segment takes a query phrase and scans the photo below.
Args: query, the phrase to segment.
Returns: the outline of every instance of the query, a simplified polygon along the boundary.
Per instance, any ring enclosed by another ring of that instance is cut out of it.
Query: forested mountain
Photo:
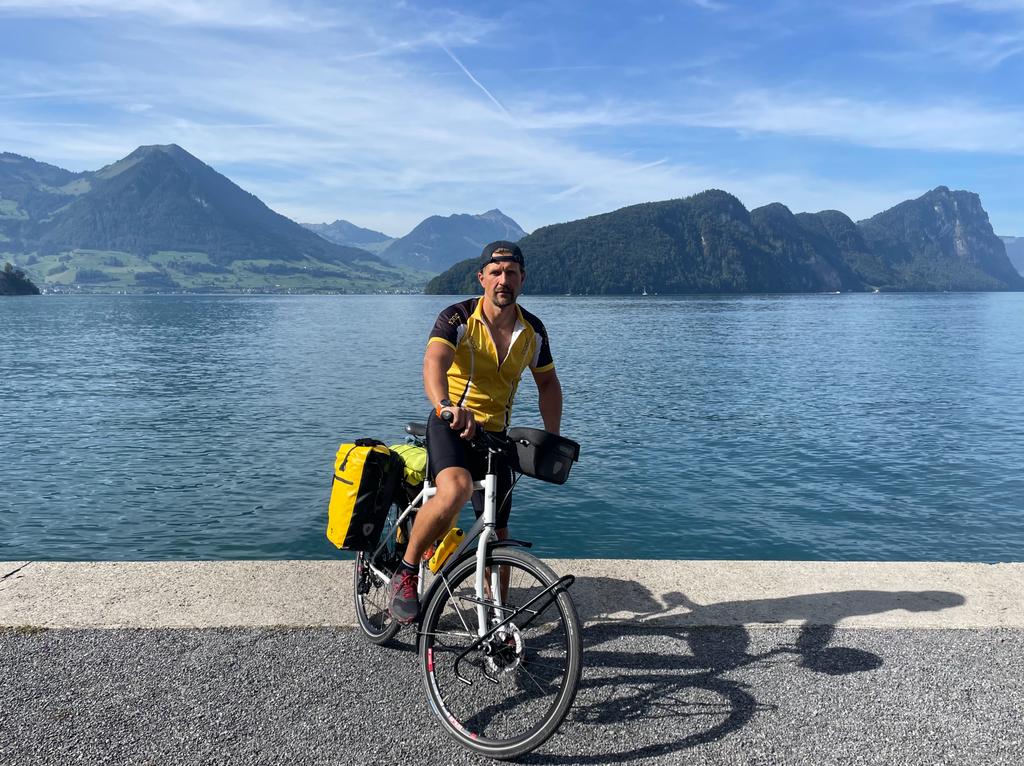
[[[529,235],[500,211],[427,218],[406,236],[390,242],[378,258],[365,250],[332,242],[280,215],[177,145],[140,147],[122,160],[94,172],[75,173],[13,154],[0,154],[0,255],[22,268],[44,289],[145,290],[320,290],[366,292],[417,289],[428,273],[448,269],[428,285],[428,292],[476,293],[475,260],[484,243],[498,239],[519,240],[528,260],[528,292],[590,294],[784,292],[874,290],[1022,290],[1024,279],[1007,256],[1007,248],[1024,268],[1024,239],[996,237],[977,194],[940,187],[857,224],[839,211],[794,214],[778,202],[749,211],[734,196],[714,189],[688,198],[642,204],[572,222],[544,227]],[[324,234],[380,249],[388,237],[340,220],[323,228]]]
[[[733,195],[714,189],[688,198],[636,205],[598,216],[539,229],[519,242],[527,261],[527,292],[589,294],[787,292],[870,290],[1024,290],[1024,279],[1013,270],[999,237],[995,237],[977,194],[939,188],[857,224],[839,211],[793,214],[778,202],[749,212]],[[428,293],[478,293],[475,261],[465,261],[429,282]]]
[[[345,220],[339,219],[330,224],[304,223],[300,225],[337,244],[365,249],[371,252],[378,253],[394,241],[394,238],[377,231],[357,226]]]
[[[16,269],[8,262],[0,272],[0,296],[35,295],[41,294],[39,290],[25,275],[23,271]]]
[[[431,216],[419,224],[407,235],[393,242],[380,252],[381,257],[391,264],[434,273],[441,272],[459,261],[480,255],[484,245],[497,240],[517,241],[526,234],[513,219],[495,209],[479,215],[458,214],[445,217]]]
[[[893,283],[881,286],[913,290],[989,290],[1024,289],[1024,281],[1009,261],[1003,242],[995,235],[978,195],[967,191],[953,191],[941,186],[917,199],[904,202],[859,224],[869,247],[893,273]]]
[[[1015,268],[1020,274],[1024,275],[1024,237],[1005,237],[1001,237],[1005,247],[1008,257]]]
[[[176,145],[140,147],[120,161],[94,172],[73,173],[9,153],[0,156],[0,250],[51,285],[84,285],[104,289],[327,289],[365,291],[414,287],[416,276],[393,268],[366,251],[332,243],[268,208],[263,202]]]

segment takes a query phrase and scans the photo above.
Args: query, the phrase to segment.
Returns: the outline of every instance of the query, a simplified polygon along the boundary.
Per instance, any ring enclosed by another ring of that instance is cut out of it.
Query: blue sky
[[[719,0],[452,2],[319,3],[278,0],[79,0],[0,0],[0,148],[74,170],[98,169],[143,144],[176,142],[292,219],[319,222],[341,218],[399,236],[428,215],[501,209],[528,230],[641,202],[691,195],[709,187],[735,193],[750,208],[778,200],[796,212],[838,208],[859,220],[940,185],[977,191],[999,235],[1024,235],[1024,0],[867,0],[855,3]]]

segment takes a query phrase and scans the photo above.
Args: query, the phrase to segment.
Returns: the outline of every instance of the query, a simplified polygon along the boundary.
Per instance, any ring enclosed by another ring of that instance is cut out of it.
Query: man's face
[[[514,304],[521,291],[525,275],[519,264],[513,261],[505,261],[487,264],[482,271],[478,273],[478,278],[484,291],[484,295],[496,306],[503,307]]]

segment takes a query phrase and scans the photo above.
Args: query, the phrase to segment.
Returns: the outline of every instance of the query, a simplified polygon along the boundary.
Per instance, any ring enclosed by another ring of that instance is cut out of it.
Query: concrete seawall
[[[547,561],[556,572],[577,575],[572,593],[582,618],[587,624],[636,623],[653,627],[751,625],[839,625],[846,628],[1024,628],[1024,564],[726,561],[683,561],[556,559]],[[0,562],[0,627],[87,628],[185,628],[287,626],[355,626],[351,587],[352,566],[350,561],[229,561],[221,562],[98,562],[94,563]]]

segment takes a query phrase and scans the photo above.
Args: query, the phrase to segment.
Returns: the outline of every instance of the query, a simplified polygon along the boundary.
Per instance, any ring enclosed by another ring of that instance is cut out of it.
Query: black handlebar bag
[[[371,550],[376,547],[390,506],[403,475],[404,466],[400,457],[377,440],[361,439],[354,442],[340,445],[334,464],[334,477],[329,507],[327,537],[338,548],[356,551]]]
[[[512,458],[513,469],[526,475],[545,481],[558,484],[565,484],[573,463],[579,460],[580,446],[577,442],[539,429],[520,427],[514,427],[507,430],[508,439],[516,446]]]

